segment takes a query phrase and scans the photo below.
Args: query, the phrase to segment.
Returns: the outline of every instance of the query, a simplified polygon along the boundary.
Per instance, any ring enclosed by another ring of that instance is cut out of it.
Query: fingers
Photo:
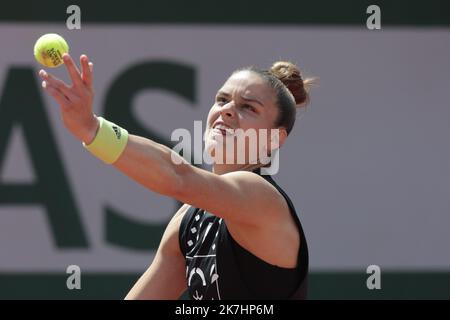
[[[57,78],[43,70],[39,70],[39,74],[44,81],[49,85],[57,89],[63,93],[69,100],[73,100],[75,97],[68,85],[63,81]]]
[[[68,105],[70,102],[61,91],[55,88],[50,85],[45,81],[42,82],[42,87],[56,100],[61,107],[65,109],[68,108]]]
[[[83,81],[87,87],[91,88],[93,75],[92,76],[93,65],[94,64],[90,63],[87,56],[83,54],[83,55],[80,56],[80,66],[81,64],[82,73],[81,77]]]
[[[93,63],[91,62],[89,62],[89,67],[92,74],[93,71]]]
[[[69,54],[65,53],[63,56],[64,63],[68,71],[70,77],[74,86],[78,87],[82,86],[83,82],[81,78],[80,72],[73,61]]]

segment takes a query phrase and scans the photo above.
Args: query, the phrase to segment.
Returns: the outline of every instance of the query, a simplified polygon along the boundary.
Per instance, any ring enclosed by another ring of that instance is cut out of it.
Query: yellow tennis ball
[[[67,43],[64,38],[57,34],[53,33],[49,33],[42,36],[36,41],[34,48],[34,55],[37,61],[43,65],[47,67],[54,68],[60,66],[63,62],[62,55],[69,52],[69,47]]]

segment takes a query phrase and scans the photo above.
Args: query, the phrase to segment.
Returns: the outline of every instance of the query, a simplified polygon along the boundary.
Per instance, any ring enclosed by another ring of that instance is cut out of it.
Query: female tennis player
[[[193,166],[185,161],[173,161],[181,157],[169,148],[146,138],[129,134],[124,128],[93,114],[93,65],[85,54],[80,57],[81,73],[69,55],[65,54],[63,59],[72,82],[70,86],[41,69],[42,86],[59,104],[63,123],[68,130],[94,155],[152,191],[177,199],[184,204],[174,215],[167,227],[153,261],[128,294],[125,299],[178,299],[187,288],[190,299],[305,299],[307,290],[308,258],[307,243],[293,204],[287,195],[275,182],[270,175],[262,175],[261,170],[264,165],[261,161],[240,163],[231,161],[214,161],[211,172]],[[229,151],[226,144],[236,129],[248,130],[277,129],[277,142],[272,141],[273,135],[267,135],[267,143],[262,145],[268,155],[283,145],[294,125],[297,108],[304,106],[308,99],[307,87],[310,80],[303,80],[297,66],[287,62],[277,62],[268,70],[246,68],[235,71],[218,91],[207,118],[205,142],[213,157],[217,150]],[[249,155],[251,145],[244,144],[236,151]]]

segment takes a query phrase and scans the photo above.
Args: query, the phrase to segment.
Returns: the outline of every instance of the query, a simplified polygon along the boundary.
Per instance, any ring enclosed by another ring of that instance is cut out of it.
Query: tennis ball
[[[36,41],[34,48],[34,55],[37,61],[43,65],[47,67],[54,68],[60,66],[63,62],[62,56],[64,53],[68,53],[69,47],[67,43],[64,38],[57,34],[53,33],[49,33],[42,36]]]

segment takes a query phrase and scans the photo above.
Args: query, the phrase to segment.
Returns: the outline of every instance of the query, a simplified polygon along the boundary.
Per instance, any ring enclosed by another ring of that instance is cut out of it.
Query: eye
[[[222,97],[218,97],[217,96],[216,101],[219,106],[223,106],[224,104],[228,102],[228,100],[226,98]]]
[[[242,105],[243,110],[244,109],[247,109],[252,112],[256,112],[256,109],[252,106],[248,104],[246,104]]]

